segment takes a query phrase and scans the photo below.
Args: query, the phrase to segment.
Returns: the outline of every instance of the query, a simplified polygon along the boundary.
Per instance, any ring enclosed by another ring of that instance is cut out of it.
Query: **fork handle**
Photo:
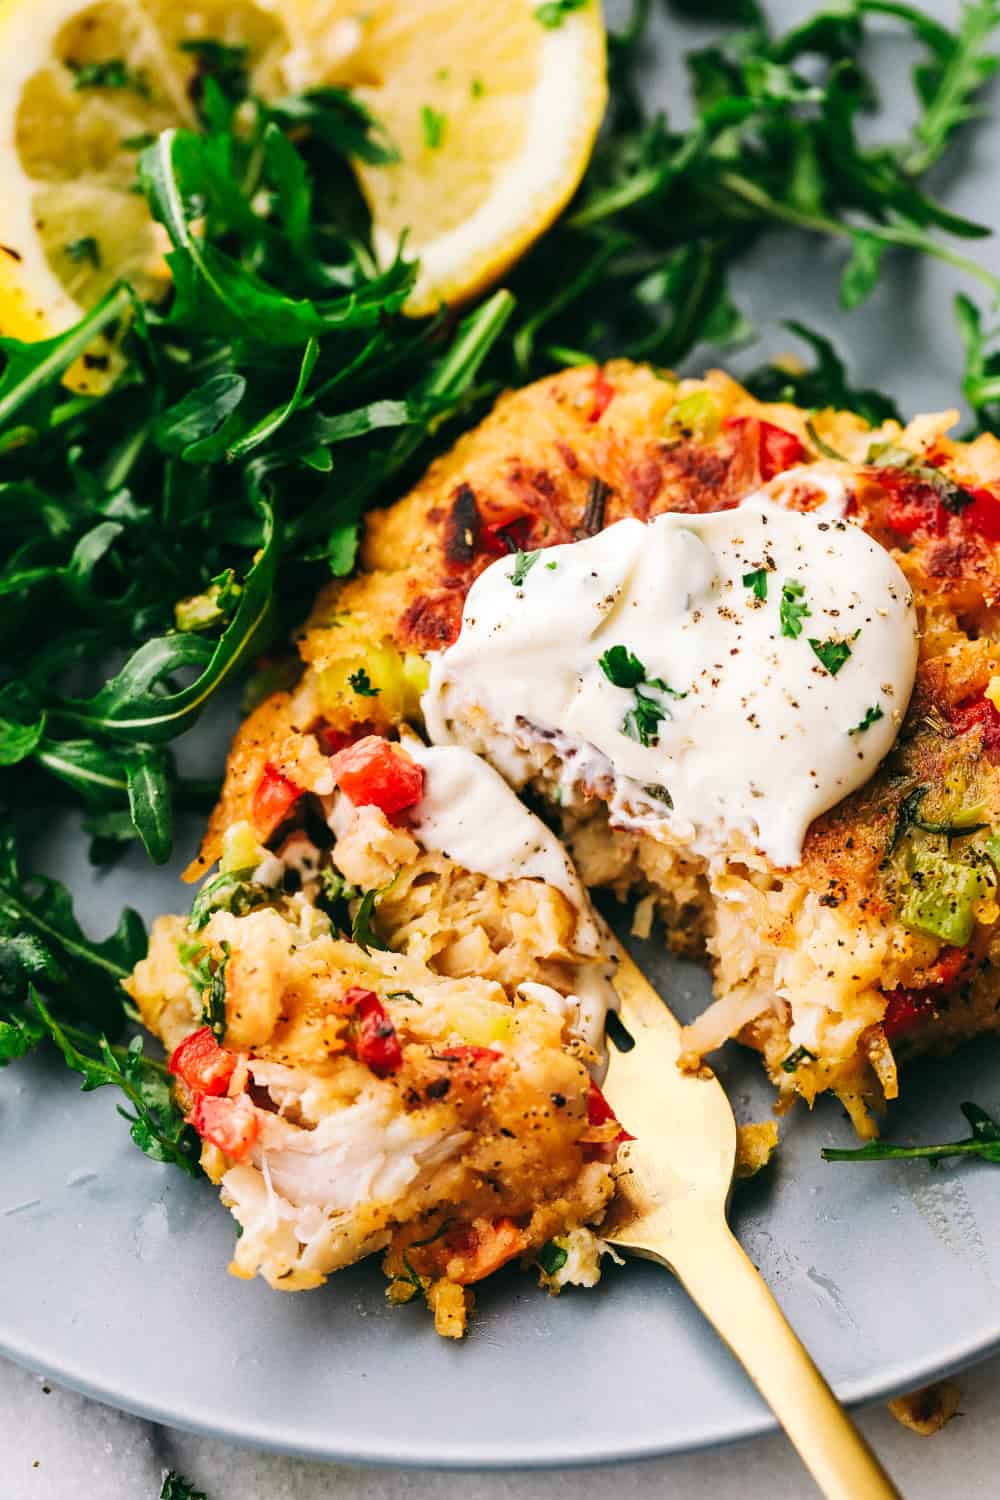
[[[652,1257],[668,1265],[743,1366],[772,1409],[826,1500],[903,1500],[899,1492],[792,1329],[755,1267],[723,1220],[716,1230],[699,1238],[695,1252],[685,1264],[656,1255]]]

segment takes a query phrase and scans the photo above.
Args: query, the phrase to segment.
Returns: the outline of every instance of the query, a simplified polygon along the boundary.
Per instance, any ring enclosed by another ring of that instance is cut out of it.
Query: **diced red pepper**
[[[952,728],[960,734],[979,728],[982,732],[982,747],[986,752],[1000,750],[1000,714],[990,699],[982,695],[950,708],[947,712]]]
[[[445,1243],[448,1249],[453,1252],[448,1262],[449,1278],[463,1284],[470,1284],[483,1279],[527,1248],[528,1236],[510,1217],[501,1216],[489,1224],[482,1220],[458,1228],[447,1235]]]
[[[882,1028],[887,1040],[891,1042],[917,1029],[924,1021],[932,1018],[935,1012],[934,992],[927,990],[915,990],[899,988],[888,993],[885,1013],[882,1022]]]
[[[762,482],[767,482],[781,472],[807,459],[809,455],[802,443],[795,435],[773,424],[751,417],[728,418],[724,425],[742,440],[753,442],[756,429],[757,465]]]
[[[331,758],[331,767],[335,782],[355,805],[374,805],[388,816],[402,811],[418,803],[423,793],[423,770],[403,748],[378,736],[370,735],[339,751]]]
[[[237,1062],[236,1054],[219,1046],[210,1027],[206,1025],[193,1032],[181,1042],[173,1052],[168,1063],[168,1071],[179,1078],[194,1094],[221,1095],[226,1092]]]
[[[434,1055],[445,1059],[465,1062],[475,1065],[486,1063],[491,1067],[494,1062],[502,1060],[503,1054],[495,1049],[475,1044],[458,1044],[442,1050]]]
[[[271,763],[267,763],[262,776],[254,792],[251,811],[251,819],[259,838],[267,839],[285,819],[293,806],[302,794],[302,790]]]
[[[507,511],[482,522],[481,533],[481,545],[484,550],[496,556],[503,556],[523,549],[529,538],[533,521],[532,513],[521,508]]]
[[[918,988],[898,988],[888,993],[882,1028],[887,1039],[891,1042],[917,1029],[936,1014],[938,1001],[953,989],[969,966],[971,952],[968,948],[953,946],[942,949],[935,964],[928,972],[928,983]]]
[[[353,725],[349,730],[342,731],[336,730],[328,725],[321,725],[313,731],[323,753],[331,756],[373,732],[374,725],[369,721]]]
[[[616,1114],[595,1082],[591,1079],[589,1084],[588,1099],[588,1124],[595,1126],[599,1126],[611,1121],[618,1123]],[[614,1143],[636,1139],[624,1127],[620,1127],[619,1133],[614,1139]]]
[[[189,1120],[202,1139],[216,1146],[232,1159],[239,1160],[245,1158],[258,1136],[260,1125],[257,1113],[250,1099],[244,1093],[233,1099],[198,1094]]]
[[[1000,541],[1000,499],[992,491],[985,489],[970,489],[973,499],[972,503],[959,512],[960,518],[964,525],[990,541]]]
[[[615,389],[607,380],[602,367],[598,367],[595,376],[593,394],[593,402],[588,417],[588,421],[593,424],[599,421],[607,409],[615,395]]]
[[[809,454],[797,436],[766,421],[759,421],[758,455],[759,467],[762,481],[766,482],[779,473],[806,460]]]
[[[396,1031],[383,1005],[374,992],[358,987],[351,987],[344,996],[344,1003],[353,1009],[358,1019],[357,1032],[351,1048],[357,1059],[366,1065],[379,1077],[384,1078],[399,1070],[403,1060],[402,1050]]]

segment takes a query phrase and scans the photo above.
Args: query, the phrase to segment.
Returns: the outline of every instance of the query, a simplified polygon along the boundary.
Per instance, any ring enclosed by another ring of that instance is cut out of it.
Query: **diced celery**
[[[260,863],[266,852],[259,843],[252,825],[246,821],[239,821],[228,828],[223,837],[223,850],[220,862],[220,872],[228,874],[238,870],[253,869]]]
[[[984,875],[972,865],[962,863],[934,853],[917,855],[913,869],[913,884],[899,916],[905,926],[959,948],[969,943],[975,924],[975,907],[989,893],[990,884]]]
[[[429,684],[430,668],[425,658],[414,652],[407,652],[404,658],[402,670],[404,689],[404,716],[408,719],[421,719],[420,701]]]
[[[703,390],[685,396],[675,403],[665,418],[663,432],[666,439],[677,440],[692,438],[699,441],[706,441],[714,437],[721,429],[722,409],[718,398],[709,391]]]

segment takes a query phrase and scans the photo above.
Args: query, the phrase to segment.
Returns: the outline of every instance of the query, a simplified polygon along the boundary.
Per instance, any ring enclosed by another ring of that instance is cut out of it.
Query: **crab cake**
[[[707,953],[714,970],[717,1001],[686,1031],[690,1065],[731,1036],[760,1049],[782,1105],[833,1089],[864,1135],[874,1130],[871,1112],[898,1093],[898,1061],[998,1026],[997,882],[1000,731],[1000,445],[990,436],[965,445],[947,437],[955,412],[872,428],[853,414],[761,404],[723,374],[681,383],[648,368],[619,363],[570,370],[507,396],[394,507],[369,516],[356,577],[321,594],[299,645],[306,669],[296,690],[265,705],[243,730],[248,759],[229,779],[202,858],[217,858],[222,830],[251,799],[264,762],[253,741],[290,728],[336,737],[362,719],[379,732],[424,720],[433,738],[477,750],[531,796],[567,842],[584,882],[636,900],[640,922],[658,913],[676,950]],[[294,781],[294,758],[276,760]]]
[[[267,755],[246,811],[224,829],[220,869],[205,880],[188,917],[162,917],[155,923],[150,949],[126,985],[146,1024],[168,1047],[178,1095],[203,1142],[202,1164],[241,1228],[230,1270],[286,1291],[316,1287],[333,1271],[375,1251],[384,1251],[391,1301],[426,1298],[441,1334],[463,1333],[474,1284],[513,1258],[535,1267],[549,1287],[597,1281],[603,1245],[594,1233],[611,1192],[610,1161],[622,1132],[591,1076],[600,1064],[605,1008],[614,1000],[603,940],[576,872],[556,839],[492,768],[462,747],[428,748],[414,736],[322,739],[297,733],[273,706],[256,720],[268,737],[239,735],[230,760],[231,780],[245,775],[248,756]]]

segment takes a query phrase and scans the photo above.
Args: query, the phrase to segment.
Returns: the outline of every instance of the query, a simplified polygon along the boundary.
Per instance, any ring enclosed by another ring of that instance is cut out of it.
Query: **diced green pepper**
[[[722,413],[721,405],[715,395],[708,391],[698,391],[685,396],[675,403],[665,418],[663,432],[666,439],[676,441],[692,438],[699,441],[706,441],[716,436],[721,427]]]
[[[986,877],[973,866],[955,861],[938,854],[927,853],[917,856],[913,870],[913,884],[899,916],[905,926],[960,948],[969,942],[975,925],[975,906],[988,894],[990,887]]]

